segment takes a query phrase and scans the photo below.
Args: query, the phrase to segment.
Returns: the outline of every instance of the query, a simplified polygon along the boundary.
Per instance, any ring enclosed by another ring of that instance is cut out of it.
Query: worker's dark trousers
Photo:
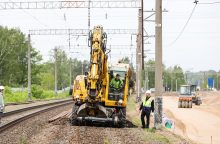
[[[1,124],[1,119],[3,115],[3,112],[0,112],[0,122]]]
[[[150,111],[147,110],[147,111],[142,110],[141,116],[142,126],[144,128],[149,128],[150,116]],[[146,115],[146,120],[147,124],[145,126],[145,120],[144,119]]]

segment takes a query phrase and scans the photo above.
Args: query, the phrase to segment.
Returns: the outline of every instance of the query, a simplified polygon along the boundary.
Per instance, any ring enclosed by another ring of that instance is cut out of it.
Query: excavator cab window
[[[114,79],[114,75],[113,71],[110,71],[109,76],[110,74],[110,82],[113,77]]]
[[[123,99],[123,93],[125,81],[125,72],[123,71],[117,71],[111,70],[110,73],[110,82],[109,80],[110,84],[109,85],[111,84],[112,78],[113,80],[118,73],[120,75],[120,79],[123,83],[122,87],[120,88],[122,89],[116,89],[110,86],[109,89],[109,100],[113,100],[118,101],[119,99]]]

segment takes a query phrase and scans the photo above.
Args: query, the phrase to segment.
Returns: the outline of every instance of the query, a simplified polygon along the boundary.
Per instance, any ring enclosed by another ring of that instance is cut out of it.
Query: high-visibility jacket
[[[122,88],[123,82],[121,79],[117,80],[114,78],[113,78],[110,83],[110,86],[116,89],[118,89]]]
[[[143,107],[151,107],[151,105],[152,99],[150,98],[147,100],[143,100]]]
[[[142,100],[142,102],[140,106],[139,110],[142,110],[142,112],[150,112],[150,111],[154,112],[154,100],[152,97],[150,98],[146,100],[147,99]]]

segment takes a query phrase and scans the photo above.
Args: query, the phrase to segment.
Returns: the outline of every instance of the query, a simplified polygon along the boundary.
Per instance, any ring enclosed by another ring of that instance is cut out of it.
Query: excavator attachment
[[[77,112],[77,116],[80,117],[96,117],[103,118],[107,118],[107,112],[105,108],[103,106],[99,105],[98,105],[94,107],[92,106],[88,106],[87,102],[86,104],[85,102],[84,104],[80,106]]]
[[[86,103],[80,106],[78,111],[77,112],[77,120],[81,123],[88,122],[92,123],[97,122],[109,122],[110,119],[108,119],[107,112],[107,111],[103,106],[99,105],[95,106],[96,107],[88,106],[88,104]]]
[[[110,126],[123,127],[125,126],[126,118],[126,113],[125,109],[117,108],[107,108],[99,104],[98,103],[95,107],[91,106],[87,106],[89,105],[86,103],[85,103],[80,106],[75,105],[74,109],[73,107],[72,124],[75,125],[89,125],[102,124]]]

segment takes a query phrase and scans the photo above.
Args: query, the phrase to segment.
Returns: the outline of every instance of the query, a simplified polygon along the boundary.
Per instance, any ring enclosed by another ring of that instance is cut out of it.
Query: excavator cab
[[[125,82],[125,77],[126,71],[121,71],[111,70],[110,73],[110,77],[109,86],[110,84],[112,79],[114,79],[118,73],[120,75],[120,79],[123,83],[122,87],[120,88],[122,89],[116,89],[112,87],[109,87],[109,91],[108,98],[109,100],[113,100],[117,101],[125,99],[124,98],[124,94],[123,94]]]
[[[123,101],[123,104],[122,102],[121,107],[126,107],[127,103],[127,99],[129,94],[129,86],[131,74],[131,70],[129,64],[121,63],[116,63],[118,64],[113,64],[109,66],[109,85],[112,79],[115,78],[116,74],[119,74],[121,79],[123,83],[122,87],[119,91],[115,90],[110,87],[109,87],[108,96],[108,100],[107,105],[110,106],[118,106],[119,101]]]

